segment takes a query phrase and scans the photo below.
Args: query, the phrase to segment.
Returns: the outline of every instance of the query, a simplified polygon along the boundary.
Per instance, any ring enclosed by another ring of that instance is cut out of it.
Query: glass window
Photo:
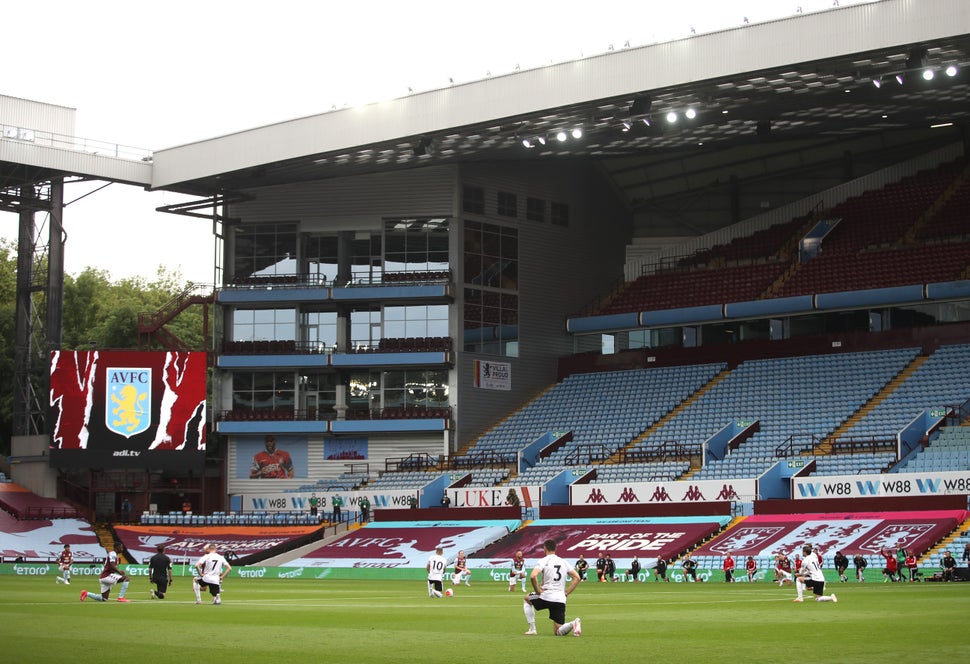
[[[568,204],[552,202],[551,205],[551,209],[550,220],[552,224],[562,226],[569,226],[569,208]]]
[[[294,377],[293,372],[234,372],[233,377],[233,409],[248,410],[270,410],[294,407],[295,400]]]
[[[545,200],[537,198],[529,197],[527,199],[526,216],[527,220],[537,222],[545,222]]]
[[[389,273],[410,272],[436,272],[449,270],[448,245],[448,220],[443,218],[408,218],[385,220],[385,241],[384,270]]]
[[[235,309],[233,313],[233,341],[263,341],[280,340],[291,341],[296,339],[296,313],[294,309]]]
[[[383,407],[414,407],[435,408],[447,406],[449,390],[447,370],[436,370],[411,369],[405,370],[387,371],[383,373]]]
[[[236,280],[254,277],[268,277],[298,274],[296,223],[276,223],[274,224],[245,224],[234,226],[235,231],[232,236],[234,253],[233,276]]]
[[[497,212],[500,216],[513,217],[517,217],[517,198],[515,194],[504,192],[498,192],[497,197]]]
[[[463,187],[463,211],[473,214],[485,214],[485,205],[484,188],[467,185]]]
[[[312,281],[323,281],[330,284],[336,279],[338,266],[338,238],[334,235],[326,235],[324,236],[309,236],[304,239],[304,253],[306,257],[308,278]]]
[[[448,305],[411,305],[403,306],[384,307],[384,338],[425,337],[448,337]]]
[[[466,222],[464,244],[464,281],[463,346],[467,351],[509,355],[516,355],[518,346],[518,238],[516,229],[497,225]]]
[[[335,347],[337,338],[337,312],[303,312],[301,316],[301,332],[299,341],[311,352],[321,352]]]

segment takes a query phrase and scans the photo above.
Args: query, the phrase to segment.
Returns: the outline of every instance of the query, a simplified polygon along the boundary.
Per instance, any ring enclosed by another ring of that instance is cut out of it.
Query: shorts
[[[163,595],[166,591],[169,585],[167,576],[160,577],[155,577],[151,578],[151,582],[156,586],[157,592]]]
[[[439,593],[442,592],[442,579],[433,580],[429,579],[428,582],[429,586],[434,590],[438,591]]]
[[[208,588],[210,595],[214,597],[220,594],[221,590],[221,585],[217,583],[206,582],[201,579],[197,578],[196,582],[200,588],[200,589],[204,589]]]
[[[550,620],[559,625],[565,624],[566,620],[566,604],[559,602],[553,602],[543,599],[538,595],[534,593],[530,593],[527,598],[530,604],[537,610],[544,610],[548,609],[549,613],[548,615]]]
[[[815,596],[822,596],[824,589],[825,585],[825,581],[818,581],[807,579],[803,582],[807,589],[811,589]]]
[[[111,588],[119,582],[128,578],[123,574],[115,572],[99,579],[101,588],[102,595],[110,591]]]

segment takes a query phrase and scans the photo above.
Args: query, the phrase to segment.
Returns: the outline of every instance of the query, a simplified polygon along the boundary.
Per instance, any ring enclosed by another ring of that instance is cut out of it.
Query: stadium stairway
[[[503,418],[495,422],[490,428],[471,438],[457,450],[454,456],[459,457],[466,456],[471,448],[480,442],[485,435],[495,430],[513,418],[536,401],[556,387],[560,383],[554,383],[545,387],[537,393],[528,401],[515,410],[509,413]]]
[[[930,358],[924,355],[919,355],[857,411],[847,419],[829,436],[818,445],[815,454],[830,454],[839,438],[844,435],[856,424],[866,417],[870,412],[890,395]]]
[[[920,232],[950,200],[970,176],[970,165],[960,171],[957,175],[938,197],[920,216],[906,233],[900,242],[899,246],[911,246],[917,244]]]
[[[117,538],[111,525],[104,523],[94,523],[92,528],[97,536],[100,544],[106,551],[110,551],[114,549],[115,543],[120,540]],[[123,562],[128,563],[132,562],[122,553]]]
[[[962,546],[957,549],[954,548],[954,540],[959,537],[964,533],[970,530],[970,518],[968,518],[950,533],[941,539],[938,543],[923,554],[919,561],[920,565],[926,564],[932,565],[938,562],[942,556],[943,551],[949,549],[953,555],[959,562],[962,555]]]
[[[344,524],[344,526],[337,529],[335,533],[291,550],[250,564],[252,565],[265,566],[285,566],[288,562],[298,559],[315,550],[332,542],[345,535],[348,530],[351,530],[350,524]],[[360,528],[361,526],[354,524],[356,528]]]
[[[675,407],[651,426],[607,459],[605,463],[618,463],[622,460],[624,452],[634,448],[670,421],[678,417],[681,413],[698,399],[732,373],[729,369],[724,369],[716,375],[706,384]],[[696,470],[693,466],[683,478],[689,477]]]

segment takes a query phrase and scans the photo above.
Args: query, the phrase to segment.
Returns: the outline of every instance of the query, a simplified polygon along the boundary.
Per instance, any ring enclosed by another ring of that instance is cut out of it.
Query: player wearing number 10
[[[554,636],[564,636],[570,633],[577,637],[581,635],[580,617],[566,623],[566,599],[580,582],[580,576],[568,562],[556,555],[556,542],[548,539],[543,545],[545,556],[539,560],[529,578],[535,592],[525,595],[523,609],[529,625],[526,635],[536,635],[535,618],[536,610],[549,610],[549,619],[554,622]],[[541,587],[539,582],[541,576]]]
[[[443,555],[443,548],[438,546],[435,550],[435,554],[430,557],[426,565],[428,576],[428,593],[430,597],[442,598],[442,581],[445,570],[447,566],[447,562]]]

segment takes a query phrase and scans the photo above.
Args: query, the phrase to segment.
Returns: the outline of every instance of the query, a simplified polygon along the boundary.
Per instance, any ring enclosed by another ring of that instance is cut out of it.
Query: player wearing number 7
[[[201,588],[208,588],[210,594],[213,598],[212,604],[217,605],[221,604],[221,585],[224,578],[228,575],[232,568],[222,555],[216,552],[217,548],[215,544],[210,543],[205,548],[206,554],[197,561],[194,567],[200,578],[193,578],[193,588],[196,598],[196,604],[201,604]]]
[[[581,634],[580,617],[566,623],[566,599],[580,582],[580,576],[570,564],[556,554],[556,542],[550,539],[545,541],[543,545],[545,556],[538,561],[536,567],[531,571],[530,579],[534,592],[525,596],[523,609],[529,625],[526,635],[536,635],[535,618],[536,610],[549,610],[549,619],[554,622],[554,636],[564,636],[571,633],[578,638]]]

